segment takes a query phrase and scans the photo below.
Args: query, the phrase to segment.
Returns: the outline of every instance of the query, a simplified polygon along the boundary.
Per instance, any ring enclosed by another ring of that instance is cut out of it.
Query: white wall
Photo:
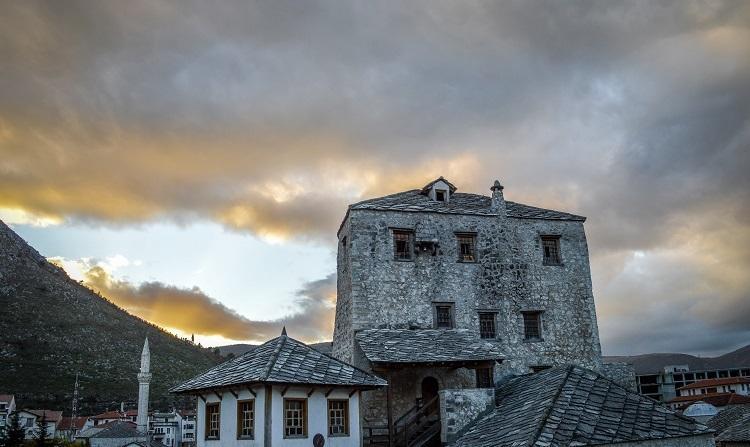
[[[359,422],[359,393],[355,393],[349,398],[349,389],[334,390],[327,398],[324,394],[329,390],[324,388],[316,389],[309,398],[310,387],[290,387],[282,398],[281,393],[284,387],[274,385],[271,400],[271,429],[273,446],[309,447],[315,434],[320,433],[326,438],[326,447],[360,446],[361,442],[361,434]],[[198,447],[264,447],[265,419],[265,387],[255,387],[255,440],[237,440],[237,399],[229,392],[223,392],[221,400],[213,393],[204,395],[206,402],[199,398],[196,419],[196,441]],[[304,438],[284,439],[283,434],[283,397],[290,398],[308,398],[308,436]],[[350,432],[349,436],[328,436],[327,399],[349,399],[349,428]],[[220,411],[220,440],[205,440],[206,403],[221,402]],[[237,391],[240,400],[254,398],[247,390]]]
[[[254,398],[248,390],[236,390],[239,400],[255,399],[255,416],[254,439],[237,439],[237,400],[231,392],[223,392],[221,401],[214,393],[204,395],[207,403],[221,402],[220,411],[220,440],[205,440],[206,419],[205,404],[202,399],[198,399],[198,408],[196,420],[196,441],[198,447],[259,447],[264,445],[264,412],[265,392],[263,387],[256,387],[252,390],[258,395]]]

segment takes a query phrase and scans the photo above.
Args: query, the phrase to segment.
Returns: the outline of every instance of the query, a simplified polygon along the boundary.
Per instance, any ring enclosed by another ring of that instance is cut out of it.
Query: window
[[[348,416],[349,411],[348,400],[328,400],[328,428],[330,436],[345,436],[349,435]]]
[[[254,439],[254,400],[250,399],[251,400],[239,400],[237,403],[237,439]]]
[[[476,262],[475,246],[476,238],[476,234],[461,233],[457,233],[458,250],[459,258],[458,257],[459,262]]]
[[[487,368],[480,368],[476,369],[476,384],[477,388],[490,388],[494,387],[493,368],[489,367]]]
[[[446,190],[442,190],[436,189],[435,191],[435,195],[436,201],[437,201],[446,202],[447,192]]]
[[[453,314],[453,304],[436,304],[434,308],[435,310],[434,314],[435,316],[435,327],[438,328],[450,329],[454,327]]]
[[[492,339],[496,338],[496,327],[495,323],[496,319],[496,314],[493,312],[483,312],[479,314],[480,338],[485,339]]]
[[[560,236],[541,236],[542,245],[543,251],[543,265],[561,265],[560,246]]]
[[[547,365],[536,365],[534,366],[530,366],[530,370],[531,369],[533,373],[537,373],[551,368],[551,366]]]
[[[219,439],[220,429],[220,403],[206,403],[206,439]]]
[[[401,230],[393,230],[394,254],[394,258],[397,260],[412,260],[413,244],[413,231]]]
[[[541,340],[541,312],[536,311],[534,312],[523,312],[524,330],[524,336],[525,340]]]
[[[303,437],[307,437],[307,399],[284,399],[284,438]]]

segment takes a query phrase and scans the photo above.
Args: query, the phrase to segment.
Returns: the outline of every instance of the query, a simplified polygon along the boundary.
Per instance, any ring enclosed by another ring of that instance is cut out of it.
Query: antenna
[[[78,406],[79,392],[79,373],[76,373],[76,377],[73,396],[72,403],[72,411],[71,418],[70,427],[71,433],[74,429],[75,425],[75,421],[77,417]]]

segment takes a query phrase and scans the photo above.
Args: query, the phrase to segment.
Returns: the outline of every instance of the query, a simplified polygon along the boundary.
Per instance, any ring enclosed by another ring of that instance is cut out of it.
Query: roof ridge
[[[300,341],[290,337],[289,338],[293,341],[306,347],[323,356],[333,360],[337,362],[350,367],[365,374],[379,378],[383,381],[383,379],[373,373],[368,372],[352,364],[350,364],[333,356],[320,351]]]
[[[278,359],[279,354],[285,343],[288,336],[280,336],[275,339],[280,341],[277,346],[271,354],[265,369],[261,377],[262,381],[267,381],[273,368],[273,367]]]
[[[530,445],[534,444],[538,441],[542,431],[547,421],[552,410],[555,406],[563,389],[569,378],[572,371],[575,367],[575,365],[567,365],[565,375],[561,381],[559,386],[554,396],[550,405],[546,408],[538,426],[534,434],[530,440],[531,444]]]

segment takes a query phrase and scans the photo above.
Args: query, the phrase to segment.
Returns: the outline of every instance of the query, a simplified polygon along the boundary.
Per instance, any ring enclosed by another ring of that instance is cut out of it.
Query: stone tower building
[[[138,431],[144,433],[148,431],[148,414],[149,392],[150,382],[152,375],[150,372],[150,353],[148,340],[146,337],[141,356],[140,372],[137,376],[139,384],[139,388],[138,403],[136,423]]]
[[[338,232],[338,296],[333,347],[334,356],[387,378],[389,390],[366,393],[362,400],[362,414],[367,420],[395,425],[398,419],[446,388],[488,388],[508,374],[526,373],[564,364],[574,364],[600,371],[601,353],[583,217],[506,201],[499,181],[491,186],[491,196],[461,193],[447,180],[441,177],[423,187],[350,205]]]

